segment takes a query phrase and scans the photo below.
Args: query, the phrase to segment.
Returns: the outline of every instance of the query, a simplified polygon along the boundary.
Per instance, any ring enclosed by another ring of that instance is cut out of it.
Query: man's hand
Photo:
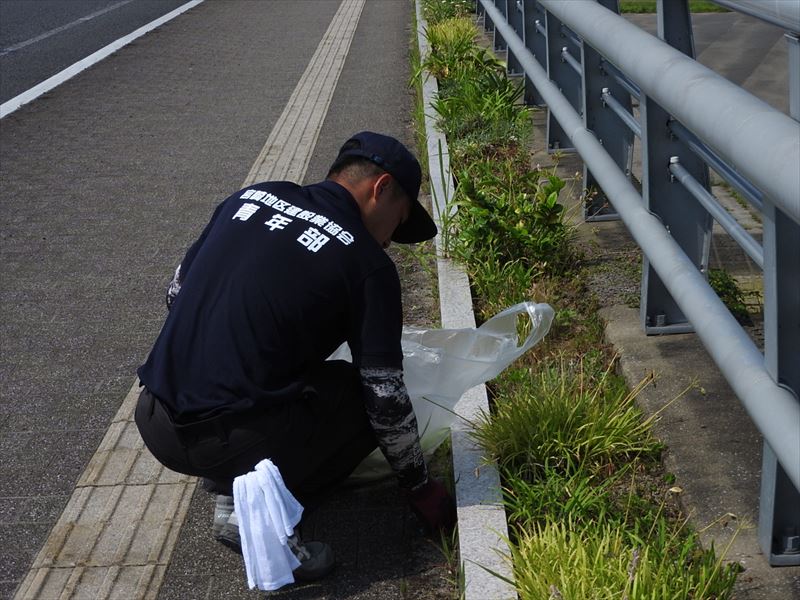
[[[407,496],[412,509],[423,522],[430,531],[435,532],[439,530],[449,531],[455,526],[457,518],[455,503],[443,484],[436,480],[429,478],[427,482],[415,490],[407,491]]]

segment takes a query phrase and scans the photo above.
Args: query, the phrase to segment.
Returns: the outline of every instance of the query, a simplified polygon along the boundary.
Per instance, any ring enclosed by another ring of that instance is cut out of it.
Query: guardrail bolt
[[[675,164],[676,165],[680,163],[679,157],[677,156],[671,156],[669,160],[669,164],[671,165]],[[673,174],[670,169],[670,183],[674,183],[676,178],[674,174]]]

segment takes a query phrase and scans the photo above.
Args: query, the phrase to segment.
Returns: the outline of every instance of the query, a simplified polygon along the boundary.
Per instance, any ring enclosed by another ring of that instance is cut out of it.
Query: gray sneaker
[[[289,548],[301,564],[292,572],[297,581],[312,581],[322,578],[332,571],[335,561],[331,547],[327,544],[314,541],[302,542],[297,534],[288,537]],[[241,541],[239,533],[238,520],[235,512],[231,512],[224,525],[220,525],[218,532],[214,532],[214,536],[220,543],[241,554]],[[217,523],[215,512],[215,528]]]
[[[215,512],[215,520],[212,529],[212,533],[215,539],[229,548],[241,554],[241,542],[239,533],[238,520],[234,510],[228,516],[224,523],[215,531],[218,525]]]
[[[219,539],[230,517],[234,510],[234,500],[232,496],[221,495],[217,495],[216,499],[212,529],[212,534],[215,539]]]
[[[331,547],[327,544],[321,542],[313,541],[303,543],[297,534],[288,537],[288,544],[291,550],[302,564],[293,571],[294,578],[299,581],[313,581],[322,578],[331,572],[335,564],[335,560]]]

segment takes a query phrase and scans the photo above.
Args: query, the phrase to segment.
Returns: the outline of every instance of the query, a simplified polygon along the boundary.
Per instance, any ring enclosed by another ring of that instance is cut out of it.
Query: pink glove
[[[415,490],[407,492],[407,497],[412,509],[432,533],[438,530],[450,530],[455,526],[457,518],[455,503],[443,484],[434,479],[429,478],[426,484]]]

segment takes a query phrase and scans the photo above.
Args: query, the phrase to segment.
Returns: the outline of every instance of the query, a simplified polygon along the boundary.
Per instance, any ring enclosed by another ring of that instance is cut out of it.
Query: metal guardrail
[[[790,101],[790,118],[696,62],[688,0],[658,0],[658,39],[619,16],[618,0],[476,0],[477,13],[484,16],[487,31],[494,31],[495,50],[508,50],[508,72],[525,75],[525,101],[548,108],[548,146],[551,150],[577,151],[584,162],[585,220],[622,219],[644,253],[641,304],[641,322],[648,335],[695,331],[765,439],[758,540],[772,565],[800,565],[800,266],[800,49],[797,32],[800,27],[800,0],[713,0],[788,29]],[[716,219],[764,271],[765,348],[762,354],[707,283],[707,270],[712,222]],[[710,193],[708,166],[740,191],[762,215],[764,233],[761,245],[746,233]],[[642,194],[629,179],[634,135],[640,139],[642,151]],[[632,98],[639,100],[638,118],[634,112]]]
[[[800,32],[800,3],[793,0],[711,0],[717,4],[735,11],[743,13],[792,32]]]

